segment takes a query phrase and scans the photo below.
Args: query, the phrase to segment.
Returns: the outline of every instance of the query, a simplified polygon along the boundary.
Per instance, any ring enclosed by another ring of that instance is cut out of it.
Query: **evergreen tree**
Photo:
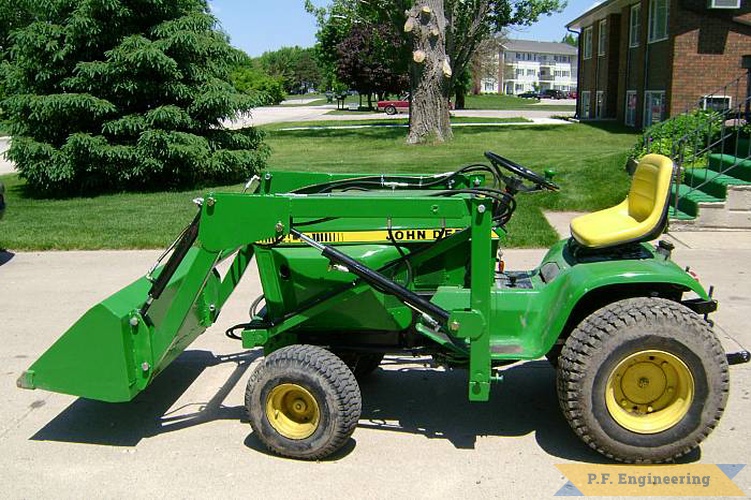
[[[32,12],[29,23],[11,33],[10,59],[3,72],[7,97],[1,106],[11,122],[12,145],[8,155],[32,189],[48,194],[64,195],[124,189],[160,189],[208,183],[238,182],[263,166],[268,153],[260,133],[254,129],[226,130],[220,122],[255,106],[256,98],[236,91],[228,80],[238,56],[220,31],[204,0],[47,0]]]

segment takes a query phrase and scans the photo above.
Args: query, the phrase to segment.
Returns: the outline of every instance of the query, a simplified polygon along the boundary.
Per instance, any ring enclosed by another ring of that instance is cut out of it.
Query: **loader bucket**
[[[189,294],[188,312],[178,321],[170,321],[171,308],[192,284],[188,283],[191,270],[201,258],[202,251],[194,248],[188,254],[169,282],[160,301],[155,302],[146,319],[137,312],[146,300],[151,284],[145,277],[137,280],[90,309],[41,356],[16,382],[19,387],[30,389],[37,388],[109,402],[124,402],[130,400],[141,391],[210,324],[208,306],[218,293],[217,274],[210,272],[202,287]]]

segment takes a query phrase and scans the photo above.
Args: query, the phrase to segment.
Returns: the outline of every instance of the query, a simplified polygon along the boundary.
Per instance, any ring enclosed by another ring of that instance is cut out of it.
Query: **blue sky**
[[[213,12],[220,21],[223,29],[228,33],[234,46],[242,49],[252,56],[257,56],[266,51],[275,50],[281,47],[298,45],[302,47],[311,47],[315,42],[316,23],[313,17],[304,10],[304,0],[273,0],[269,1],[247,0],[209,0]],[[594,5],[594,0],[570,0],[562,13],[544,17],[532,27],[513,28],[509,37],[542,41],[559,41],[566,33],[565,25]],[[325,5],[330,2],[324,0],[313,0],[316,5]]]

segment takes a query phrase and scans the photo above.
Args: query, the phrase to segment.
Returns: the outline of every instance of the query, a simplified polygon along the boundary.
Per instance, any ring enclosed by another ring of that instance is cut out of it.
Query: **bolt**
[[[269,180],[273,177],[272,176],[270,172],[269,174],[268,172],[264,175],[264,179],[268,181]]]
[[[661,364],[661,366],[663,369],[668,368],[669,364],[667,362],[663,361]]]
[[[484,205],[479,205],[477,211],[478,209],[478,213],[483,214],[486,210],[486,206]]]
[[[649,384],[649,379],[645,377],[641,377],[638,382],[638,386],[641,388],[646,388]]]
[[[215,304],[211,304],[209,307],[209,310],[212,312],[216,311],[216,306]]]
[[[476,187],[481,185],[482,184],[482,180],[479,178],[475,178],[474,180],[474,184]]]
[[[654,410],[652,406],[648,406],[647,408],[647,412],[650,413],[654,411]]]
[[[667,390],[668,393],[672,393],[674,390],[674,388],[672,387],[668,387]]]
[[[279,233],[283,232],[284,228],[284,224],[281,222],[277,222],[276,226],[275,224],[275,229],[277,233]]]
[[[628,404],[627,400],[623,399],[622,401],[621,399],[621,404],[625,409],[625,407],[629,405]]]
[[[453,331],[458,331],[460,328],[460,323],[457,321],[453,321],[450,325],[450,329]]]
[[[133,327],[134,327],[138,326],[139,322],[139,320],[137,316],[132,316],[129,321],[129,324]]]
[[[148,362],[143,362],[141,366],[142,371],[146,372],[150,370],[150,366]]]
[[[213,207],[216,203],[216,202],[215,198],[211,197],[208,197],[206,200],[206,205],[209,207]]]

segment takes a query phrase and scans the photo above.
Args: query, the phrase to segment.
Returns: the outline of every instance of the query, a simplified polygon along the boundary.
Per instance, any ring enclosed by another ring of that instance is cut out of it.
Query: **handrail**
[[[704,95],[695,102],[696,106],[666,121],[659,123],[644,135],[644,148],[648,153],[660,148],[665,155],[664,144],[659,142],[659,136],[671,130],[664,128],[675,126],[688,116],[705,112],[701,128],[685,131],[682,136],[672,140],[669,155],[676,165],[676,174],[674,178],[674,208],[677,213],[681,199],[703,187],[719,177],[733,170],[745,160],[751,159],[751,150],[739,151],[739,138],[748,136],[748,130],[744,126],[751,122],[751,116],[747,116],[751,101],[751,96],[746,96],[746,76],[744,75],[708,94]],[[727,155],[735,159],[728,167],[723,160],[715,174],[708,174],[698,183],[693,177],[689,183],[689,189],[681,193],[680,187],[684,180],[682,174],[685,166],[708,162],[708,157],[712,152]],[[728,145],[732,142],[733,150],[728,152]]]

